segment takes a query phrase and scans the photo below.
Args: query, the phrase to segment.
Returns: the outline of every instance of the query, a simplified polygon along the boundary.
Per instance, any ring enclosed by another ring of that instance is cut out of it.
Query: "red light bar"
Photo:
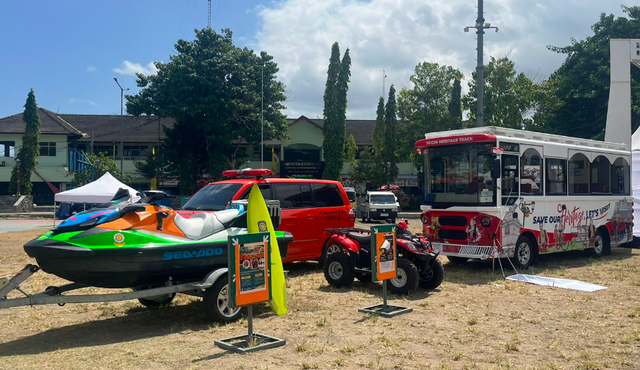
[[[235,170],[231,170],[223,171],[222,174],[224,176],[234,178],[232,177],[248,176],[246,177],[261,176],[267,176],[272,174],[272,171],[268,169],[254,169],[246,168],[248,169]]]

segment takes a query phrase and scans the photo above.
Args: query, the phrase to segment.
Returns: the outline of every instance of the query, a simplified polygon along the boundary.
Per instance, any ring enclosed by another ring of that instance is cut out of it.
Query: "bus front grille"
[[[438,235],[441,239],[465,240],[467,239],[467,233],[463,230],[458,230],[440,229]]]
[[[441,226],[467,226],[467,221],[466,217],[462,216],[440,216],[438,220]]]

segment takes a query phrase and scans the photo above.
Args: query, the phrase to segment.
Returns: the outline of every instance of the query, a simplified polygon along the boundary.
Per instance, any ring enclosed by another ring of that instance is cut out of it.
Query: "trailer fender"
[[[224,267],[225,268],[220,268],[209,273],[203,281],[202,286],[207,288],[213,286],[221,277],[226,276],[228,272],[228,268]]]

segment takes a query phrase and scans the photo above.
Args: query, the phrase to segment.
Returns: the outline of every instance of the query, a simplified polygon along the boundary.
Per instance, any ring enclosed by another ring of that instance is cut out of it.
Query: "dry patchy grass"
[[[407,297],[393,296],[390,301],[415,308],[413,313],[388,319],[358,314],[357,308],[381,302],[381,285],[356,283],[349,289],[329,288],[317,263],[299,263],[288,266],[291,273],[289,281],[290,313],[282,318],[274,316],[266,305],[257,305],[254,326],[256,331],[286,339],[287,346],[246,355],[228,353],[213,346],[213,340],[246,333],[246,319],[226,325],[206,323],[200,299],[179,295],[171,306],[157,310],[146,309],[135,301],[96,304],[26,307],[0,310],[0,368],[23,369],[38,368],[114,368],[193,369],[222,367],[231,369],[635,369],[640,360],[640,250],[614,248],[612,256],[596,259],[570,254],[541,258],[540,264],[528,273],[579,279],[608,286],[608,290],[591,293],[541,287],[503,280],[499,273],[492,274],[490,263],[482,262],[458,266],[445,263],[445,283],[434,292],[419,291]],[[41,231],[0,234],[0,275],[15,272],[31,261],[23,252],[21,245]],[[22,286],[32,292],[63,281],[40,272]]]

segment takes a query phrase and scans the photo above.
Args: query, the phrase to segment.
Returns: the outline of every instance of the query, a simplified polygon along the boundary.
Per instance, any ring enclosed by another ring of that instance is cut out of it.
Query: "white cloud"
[[[72,105],[77,103],[80,104],[86,104],[97,107],[100,106],[99,104],[92,100],[86,99],[84,99],[70,98],[67,103]]]
[[[138,73],[145,75],[151,75],[156,73],[157,69],[152,61],[145,66],[144,66],[139,63],[134,63],[126,60],[122,62],[120,67],[112,69],[115,72],[124,75],[129,75],[134,76]]]
[[[409,87],[409,78],[418,62],[427,61],[450,65],[461,70],[469,81],[476,64],[476,43],[474,30],[464,34],[463,27],[475,24],[477,12],[475,0],[373,0],[369,1],[347,0],[287,0],[255,8],[263,22],[256,36],[255,50],[264,50],[273,55],[280,68],[279,77],[287,86],[288,105],[287,116],[294,117],[303,114],[311,117],[322,116],[322,100],[331,45],[335,41],[339,42],[342,54],[349,47],[352,61],[352,74],[348,100],[348,118],[375,118],[375,109],[382,90],[382,69],[387,73],[386,89],[393,83],[398,91],[403,87]],[[484,58],[486,64],[490,56],[503,56],[508,54],[516,63],[518,70],[538,79],[545,78],[560,65],[564,57],[547,50],[546,45],[569,45],[571,36],[580,39],[591,34],[590,26],[597,21],[601,12],[621,14],[620,5],[608,0],[568,0],[562,1],[540,0],[494,0],[485,3],[485,21],[500,28],[500,32],[486,31]]]
[[[97,70],[97,68],[91,65],[90,65],[86,67],[87,71],[87,72],[92,73],[96,72]]]

